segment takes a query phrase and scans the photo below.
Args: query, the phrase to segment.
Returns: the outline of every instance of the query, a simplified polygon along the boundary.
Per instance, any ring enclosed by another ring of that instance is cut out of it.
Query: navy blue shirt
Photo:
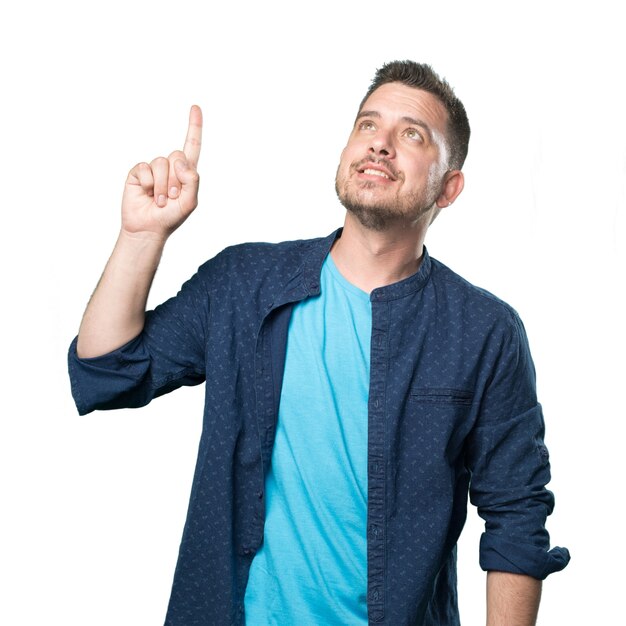
[[[566,566],[570,556],[563,547],[550,550],[545,521],[554,506],[553,494],[545,488],[550,478],[542,413],[536,397],[534,370],[523,326],[514,310],[490,294],[468,283],[425,252],[418,272],[409,278],[372,291],[371,365],[368,416],[367,603],[370,624],[452,626],[459,624],[456,587],[455,546],[465,520],[468,491],[486,525],[480,544],[481,568],[519,573],[542,579]],[[263,539],[265,475],[271,458],[280,393],[291,304],[319,293],[320,269],[339,231],[326,238],[277,244],[246,244],[229,248],[203,265],[176,296],[148,313],[142,334],[112,353],[92,359],[78,359],[73,341],[68,366],[78,412],[140,406],[180,386],[207,382],[203,427],[187,517],[165,626],[244,624],[243,602],[250,564]]]

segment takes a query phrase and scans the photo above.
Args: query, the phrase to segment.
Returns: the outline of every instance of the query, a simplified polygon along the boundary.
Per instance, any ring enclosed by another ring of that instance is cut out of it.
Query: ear
[[[441,193],[436,202],[436,206],[440,209],[444,208],[452,204],[464,188],[464,174],[459,170],[452,170],[445,175]]]

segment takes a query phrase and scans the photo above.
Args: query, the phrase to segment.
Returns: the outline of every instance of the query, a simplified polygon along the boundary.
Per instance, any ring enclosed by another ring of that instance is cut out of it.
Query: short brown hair
[[[386,83],[399,82],[407,86],[423,90],[437,97],[448,113],[447,137],[450,153],[448,166],[453,169],[461,169],[467,155],[470,135],[470,127],[465,108],[461,101],[457,98],[449,84],[443,79],[428,65],[406,60],[404,61],[394,61],[387,63],[377,70],[373,80],[359,107],[360,111],[369,96],[379,87]]]

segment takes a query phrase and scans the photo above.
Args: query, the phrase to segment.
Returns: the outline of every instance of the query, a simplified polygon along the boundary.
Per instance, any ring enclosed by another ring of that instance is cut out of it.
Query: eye
[[[372,131],[376,129],[375,125],[372,121],[368,120],[364,120],[359,123],[358,128],[359,130],[366,131]]]
[[[420,142],[424,139],[422,139],[422,135],[420,133],[417,129],[411,127],[411,128],[406,129],[404,133],[405,137],[406,137],[411,140]]]

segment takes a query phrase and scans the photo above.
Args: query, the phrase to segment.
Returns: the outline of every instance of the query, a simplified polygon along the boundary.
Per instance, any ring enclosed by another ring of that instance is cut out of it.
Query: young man
[[[144,314],[149,289],[166,239],[196,207],[202,118],[199,108],[192,107],[185,149],[134,167],[126,180],[120,236],[70,350],[70,375],[79,412],[141,405],[180,386],[206,382],[206,403],[199,455],[166,624],[325,624],[458,625],[454,548],[465,520],[467,492],[486,523],[479,560],[488,573],[488,622],[491,626],[535,624],[542,578],[568,564],[567,550],[550,547],[544,522],[553,506],[541,411],[535,395],[534,371],[522,324],[510,306],[465,281],[429,256],[423,245],[426,231],[440,210],[454,202],[463,189],[462,167],[471,133],[463,105],[430,67],[407,61],[381,67],[361,105],[337,172],[336,191],[347,212],[343,229],[323,239],[275,244],[247,244],[230,248],[202,266],[176,297]]]

